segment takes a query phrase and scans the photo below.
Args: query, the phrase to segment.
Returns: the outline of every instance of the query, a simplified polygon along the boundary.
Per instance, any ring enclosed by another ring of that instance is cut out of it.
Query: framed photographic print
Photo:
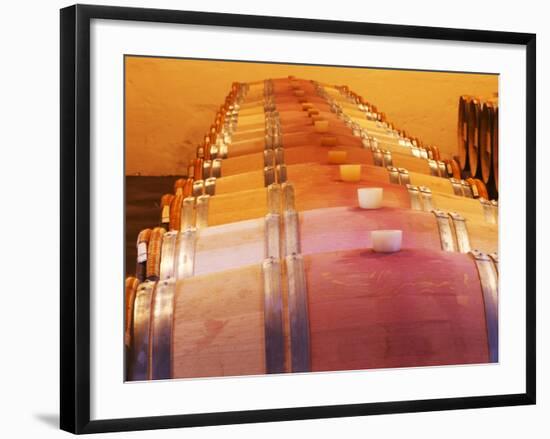
[[[61,428],[76,433],[85,433],[531,404],[535,404],[535,36],[531,34],[195,12],[77,5],[61,10]]]

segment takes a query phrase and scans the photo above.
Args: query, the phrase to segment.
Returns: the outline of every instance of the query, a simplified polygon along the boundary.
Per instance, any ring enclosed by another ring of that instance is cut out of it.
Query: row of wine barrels
[[[472,197],[484,187],[474,181],[451,181],[453,163],[444,163],[445,174],[432,175],[431,166],[406,172],[379,161],[379,150],[365,147],[362,136],[353,136],[354,125],[344,116],[333,115],[334,100],[329,101],[330,112],[291,118],[280,128],[287,139],[305,135],[306,143],[283,141],[280,164],[272,180],[266,178],[264,145],[254,132],[237,137],[255,124],[241,124],[241,108],[245,117],[262,119],[258,104],[266,101],[280,109],[274,95],[281,95],[280,120],[294,111],[291,98],[321,107],[319,84],[289,78],[244,86],[234,84],[222,110],[233,108],[230,123],[219,116],[208,142],[229,130],[234,141],[227,142],[227,158],[222,159],[210,193],[195,194],[196,179],[205,177],[206,154],[193,163],[193,177],[176,182],[173,194],[163,196],[162,219],[168,214],[168,233],[161,226],[141,233],[138,239],[138,280],[148,279],[137,286],[134,278],[127,281],[128,374],[130,380],[197,377],[481,363],[498,361],[497,279],[499,258],[472,249],[495,252],[497,239],[495,207]],[[374,253],[369,231],[381,228],[403,230],[403,249],[394,253]],[[322,145],[307,127],[312,116],[329,122],[329,134],[361,142]],[[367,211],[357,206],[357,188],[379,186],[385,191],[381,208]],[[359,181],[341,181],[338,166],[331,161],[329,152],[340,152],[345,161],[362,166]],[[397,131],[393,126],[377,125],[383,118],[374,114],[365,126],[373,138],[390,139]],[[357,115],[378,112],[365,100],[344,88],[331,89],[359,105]],[[257,142],[258,150],[251,148],[231,157],[231,148],[237,142]],[[471,188],[470,197],[456,194],[456,186]],[[391,151],[391,160],[401,160],[400,151]],[[426,157],[402,156],[429,163]],[[493,221],[487,221],[487,212],[492,211]],[[397,140],[407,140],[401,132]],[[347,138],[344,126],[352,132]],[[455,210],[462,215],[448,215]]]
[[[199,275],[222,271],[260,262],[271,252],[268,228],[274,228],[277,237],[285,236],[283,247],[277,239],[274,249],[277,254],[287,252],[289,247],[298,246],[302,254],[327,251],[348,250],[372,246],[369,231],[387,228],[403,231],[403,247],[408,248],[423,248],[435,250],[456,251],[464,253],[477,249],[487,253],[496,253],[497,231],[495,226],[471,219],[467,221],[460,215],[447,215],[440,211],[423,211],[389,207],[368,211],[355,206],[344,205],[339,207],[324,207],[311,210],[286,210],[280,214],[270,212],[263,217],[212,226],[195,231],[174,231],[156,235],[146,243],[141,253],[147,259],[150,255],[151,262],[149,269],[140,280],[173,278],[178,279],[192,275]],[[180,262],[189,259],[187,241],[194,247],[191,272],[182,264],[183,274],[179,272]],[[148,255],[149,244],[151,251]]]
[[[279,261],[249,265],[213,274],[195,276],[183,281],[159,281],[137,293],[142,302],[148,303],[153,315],[155,305],[164,303],[163,296],[173,298],[173,306],[163,320],[146,324],[150,337],[150,361],[144,364],[137,358],[143,351],[142,330],[135,341],[133,379],[150,379],[247,375],[288,372],[353,370],[376,368],[486,363],[495,360],[494,328],[487,330],[487,318],[493,326],[496,309],[495,269],[489,260],[478,261],[470,255],[421,249],[407,249],[391,254],[379,254],[367,248],[287,257],[284,261],[285,271],[298,275],[299,282],[283,282]],[[286,300],[274,293],[273,304],[266,299],[266,283],[270,294],[287,289],[289,296]],[[173,347],[167,356],[156,355],[162,348],[167,337]],[[308,331],[302,331],[291,323],[293,318],[301,319]],[[487,264],[481,272],[484,280],[480,281],[478,263]],[[301,304],[291,300],[290,294],[297,294]],[[142,305],[136,313],[143,313]]]
[[[498,152],[498,107],[495,102],[484,102],[482,108],[483,111],[479,112],[476,108],[464,104],[468,97],[460,97],[459,108],[475,108],[469,114],[468,118],[481,121],[480,125],[480,129],[472,129],[472,124],[468,125],[467,120],[464,116],[464,111],[459,111],[459,132],[461,135],[464,130],[466,142],[460,143],[467,147],[462,149],[462,162],[466,161],[467,148],[468,144],[467,139],[470,138],[470,144],[475,146],[476,150],[480,150],[480,158],[476,162],[476,168],[485,169],[481,174],[480,178],[473,178],[472,183],[475,183],[477,189],[483,198],[498,198],[498,187],[493,174],[496,174],[496,180],[498,180],[498,154],[492,154],[495,144]],[[450,159],[445,161],[451,169],[454,178],[460,179],[464,176],[457,161],[453,159]],[[401,131],[392,129],[387,129],[387,123],[383,124],[391,137],[396,137]],[[348,99],[351,95],[355,100],[352,99],[353,102],[360,102],[356,95],[352,95],[348,90]],[[395,151],[394,147],[381,143],[382,147]],[[432,155],[439,159],[440,155],[436,147]],[[378,135],[384,143],[385,137]],[[484,157],[482,154],[482,147],[486,153]],[[375,122],[380,126],[380,121]],[[414,142],[418,144],[422,143],[418,141]],[[361,124],[366,122],[362,119]],[[428,150],[433,147],[427,147]],[[496,163],[496,172],[494,168]]]
[[[430,158],[437,160],[442,160],[439,150],[436,146],[432,146],[424,145],[421,139],[410,136],[403,130],[398,128],[392,123],[388,121],[384,113],[378,113],[376,107],[366,101],[360,96],[344,87],[338,87],[334,88],[328,87],[329,95],[336,100],[344,113],[348,112],[353,115],[347,119],[353,122],[371,130],[376,133],[378,137],[384,140],[384,137],[390,136],[392,138],[398,137],[402,140],[406,140],[413,143],[418,147],[425,149],[431,154]],[[375,124],[374,128],[371,123]]]
[[[481,179],[486,185],[490,187],[490,191],[498,193],[498,103],[496,99],[490,100],[484,100],[468,96],[461,96],[458,105],[458,121],[457,130],[459,159],[463,173]]]
[[[299,177],[294,179],[293,188],[298,195],[295,208],[302,210],[314,209],[322,207],[336,207],[356,203],[358,188],[372,186],[384,188],[384,206],[389,207],[411,208],[417,194],[411,194],[411,188],[401,184],[392,184],[389,179],[390,174],[385,168],[362,166],[361,180],[354,183],[341,181],[338,166],[322,165],[308,163],[287,167],[288,178]],[[247,190],[231,191],[211,197],[208,202],[206,223],[211,226],[250,219],[268,214],[268,189],[259,184],[253,186],[254,180],[261,184],[261,172],[240,174],[240,178],[249,176],[252,182]],[[430,207],[453,212],[458,212],[468,220],[483,223],[496,224],[498,218],[495,205],[486,206],[486,200],[454,195],[446,188],[432,190],[428,187],[431,200]],[[180,201],[172,206],[172,218],[170,230],[181,230],[181,213],[184,197],[176,197],[174,201]],[[415,181],[416,173],[411,178],[412,188],[420,187],[430,177],[418,174],[419,179]],[[302,175],[313,170],[318,173],[315,175]],[[318,193],[319,187],[323,187],[323,191]],[[488,214],[487,209],[491,210]]]
[[[262,130],[256,127],[254,130],[244,130],[245,134],[257,135],[256,142],[252,145],[248,142],[234,141],[234,147],[230,149],[229,156],[234,156],[240,154],[250,152],[250,148],[257,150],[261,148],[264,143]],[[407,151],[408,154],[410,149],[401,147],[403,146],[398,143],[404,139],[395,139],[395,132],[389,134],[387,133],[377,132],[377,139],[381,140],[380,145],[385,149],[390,149],[394,152],[399,153]],[[294,140],[290,139],[290,142],[282,142],[284,143],[288,143],[292,146],[297,144],[307,142],[307,136],[294,136]],[[436,147],[429,147],[427,154],[436,159],[439,159],[439,153]],[[300,112],[295,112],[294,117],[291,117],[291,122],[294,123],[296,128],[301,126],[296,118],[300,116]],[[238,132],[234,133],[235,139],[240,138],[238,135],[243,132],[241,123],[239,123],[239,128]],[[331,120],[331,131],[335,131],[337,128]],[[323,119],[329,119],[331,115],[323,114]],[[262,106],[258,104],[258,111],[263,111]],[[337,143],[339,139],[326,139]],[[285,127],[285,133],[288,133],[283,119],[282,125]],[[353,139],[348,139],[345,141],[354,143]],[[258,114],[263,120],[264,116],[263,114]],[[284,114],[288,116],[290,112],[288,111]],[[250,141],[250,136],[245,139]],[[374,130],[380,129],[375,126]],[[367,124],[370,121],[364,120]],[[307,103],[307,105],[312,105],[311,103]],[[317,112],[317,108],[313,109]],[[427,164],[423,165],[427,168]],[[303,131],[303,124],[301,127]],[[342,131],[338,131],[339,134]],[[456,174],[455,177],[459,177]]]
[[[434,171],[439,174],[436,178],[428,161],[414,157],[394,153],[388,154],[386,150],[381,161],[376,157],[378,153],[372,150],[354,147],[339,146],[330,148],[330,151],[339,153],[343,163],[354,163],[364,165],[373,173],[382,176],[381,181],[385,180],[387,176],[382,169],[371,169],[372,165],[384,168],[391,166],[407,170],[412,184],[426,186],[439,191],[450,193],[454,193],[451,179],[454,174],[449,172],[448,165],[444,164],[442,176],[439,167]],[[263,179],[262,175],[265,157],[263,153],[249,154],[245,160],[238,158],[229,158],[223,161],[221,167],[221,178],[216,179],[216,193],[223,193],[250,188],[246,186],[245,181],[250,181],[251,173],[256,172],[256,186],[262,185]],[[280,151],[280,161],[286,165],[287,170],[291,170],[293,165],[308,163],[328,164],[331,156],[327,149],[313,146],[286,148]],[[483,183],[479,180],[472,179],[468,182],[477,186],[473,196],[488,198]]]
[[[246,184],[245,182],[245,186],[232,185],[230,180],[228,185],[225,179],[225,187],[223,178],[219,180],[218,193],[230,192],[236,190],[243,189],[247,189]],[[251,176],[244,176],[245,178],[238,178],[242,181],[248,181],[252,186],[248,189],[252,189],[256,186],[260,186],[262,181],[261,174],[261,170],[256,173],[256,183],[254,183],[254,178],[246,178]],[[237,162],[244,163],[252,163],[254,167],[261,168],[261,155],[257,154],[254,160],[237,160]],[[478,193],[484,195],[485,191],[483,190],[482,183],[478,180],[474,180],[476,184],[472,184],[472,188],[477,188]],[[422,179],[422,175],[414,176],[412,182],[421,185],[426,185],[425,181],[416,180],[418,178]],[[446,181],[447,191],[450,191],[451,185]],[[232,159],[228,159],[225,163],[229,163]],[[290,163],[292,163],[292,157],[290,157]],[[436,179],[432,179],[432,182],[436,182]],[[481,207],[477,204],[478,209]],[[431,177],[427,177],[429,181]],[[304,161],[303,159],[297,162]],[[287,150],[292,152],[294,150]],[[287,153],[287,155],[293,155],[288,153]],[[226,168],[224,165],[224,171]]]
[[[240,188],[238,184],[235,188],[235,184],[231,185],[226,183],[224,187],[224,179],[219,179],[219,189],[218,193],[231,192],[241,189],[247,189],[246,184],[252,184],[251,188],[262,185],[262,181],[263,181],[260,170],[255,173],[256,178],[251,175],[240,175],[238,176],[241,183]],[[409,176],[410,179],[412,176],[412,183],[414,184],[431,186],[435,188],[436,192],[442,188],[437,186],[440,182],[446,184],[447,186],[443,188],[443,192],[451,193],[451,185],[446,181],[427,176],[420,175],[416,176],[414,174]],[[211,220],[212,222],[212,216],[215,216],[216,208],[218,206],[223,206],[220,210],[225,211],[224,206],[226,200],[218,198],[217,200],[222,201],[222,203],[216,203],[212,209]],[[474,206],[478,211],[478,217],[481,217],[481,205],[475,203]],[[312,158],[309,155],[307,160],[304,160],[302,154],[302,160],[297,160],[297,162],[304,161],[308,161]],[[242,209],[238,209],[240,214],[246,214],[246,210]],[[376,169],[371,169],[369,172],[369,176],[373,176],[372,170],[376,171]],[[313,154],[318,151],[318,148],[312,148]],[[256,208],[251,215],[257,214],[258,210]],[[231,206],[227,206],[227,211],[231,211]],[[374,175],[380,175],[380,172],[375,172]],[[258,169],[261,165],[261,163],[257,163]],[[179,223],[179,217],[174,223]],[[340,202],[348,202],[345,199]],[[177,229],[177,227],[172,227],[172,229]],[[470,217],[469,213],[465,216]],[[250,159],[245,161],[249,163]],[[428,184],[427,180],[431,183],[433,184]],[[444,199],[444,205],[447,205]],[[255,206],[259,207],[260,203]],[[356,151],[361,153],[364,151]],[[230,217],[231,219],[235,219],[234,217]],[[243,162],[243,159],[238,161]],[[386,172],[380,169],[379,171]],[[472,185],[473,189],[476,186]],[[244,188],[242,184],[244,181]],[[418,177],[421,180],[417,180]],[[437,193],[435,196],[438,197]],[[178,212],[176,212],[177,217]],[[232,160],[230,159],[226,161]],[[382,176],[381,180],[383,180]]]

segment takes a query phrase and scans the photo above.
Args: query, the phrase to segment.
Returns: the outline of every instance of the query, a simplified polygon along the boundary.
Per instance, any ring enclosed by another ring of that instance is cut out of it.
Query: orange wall
[[[377,106],[398,127],[430,144],[438,145],[446,157],[456,153],[456,116],[458,97],[463,94],[491,97],[498,91],[498,76],[484,75],[350,68],[305,66],[151,58],[126,57],[126,175],[174,175],[183,173],[189,160],[195,153],[195,149],[212,122],[216,112],[228,93],[232,82],[248,82],[291,75],[333,84],[346,85]]]

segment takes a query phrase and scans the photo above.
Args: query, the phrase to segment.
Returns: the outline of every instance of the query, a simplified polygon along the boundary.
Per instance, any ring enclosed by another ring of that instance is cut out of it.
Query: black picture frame
[[[536,398],[536,296],[536,169],[536,38],[534,34],[321,20],[119,7],[76,5],[61,10],[60,28],[61,134],[60,156],[61,176],[61,243],[61,277],[60,424],[62,429],[74,433],[89,433],[246,423],[413,412],[535,404]],[[292,408],[215,413],[188,414],[120,419],[90,420],[90,151],[90,23],[91,19],[121,20],[300,31],[473,42],[512,44],[526,46],[526,143],[528,159],[526,163],[526,293],[526,393],[503,395]]]

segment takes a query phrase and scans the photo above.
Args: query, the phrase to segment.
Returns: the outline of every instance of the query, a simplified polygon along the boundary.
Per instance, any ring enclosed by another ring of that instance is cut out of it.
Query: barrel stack
[[[461,176],[466,179],[471,178],[483,182],[491,198],[498,199],[498,98],[485,99],[464,95],[459,98],[458,111],[458,122],[457,129],[459,152],[457,158],[460,165]]]
[[[478,174],[464,175],[464,151],[460,148],[458,160],[398,128],[379,109],[348,88],[290,77],[251,83],[235,83],[187,169],[187,176],[174,182],[174,193],[162,195],[159,224],[141,232],[137,238],[136,276],[126,280],[126,328],[127,376],[129,380],[159,379],[482,363],[498,361],[498,206]],[[373,251],[371,230],[402,230],[402,250],[386,254]],[[361,209],[358,203],[358,188],[381,187],[383,194],[380,209]],[[495,121],[494,111],[487,116],[492,131]]]

